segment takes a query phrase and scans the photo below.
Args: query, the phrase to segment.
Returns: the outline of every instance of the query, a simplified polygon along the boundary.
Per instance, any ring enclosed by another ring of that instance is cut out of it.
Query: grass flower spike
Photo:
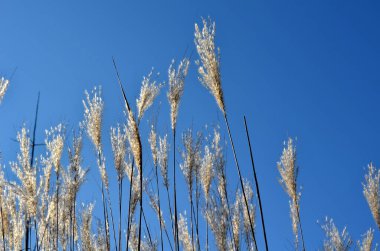
[[[154,80],[152,80],[152,76],[153,72],[152,70],[148,75],[149,76],[144,76],[143,79],[139,98],[136,100],[137,108],[137,121],[139,122],[143,116],[145,112],[153,103],[155,99],[158,95],[161,87],[162,87],[162,83],[158,83]]]
[[[174,59],[171,64],[168,71],[169,81],[169,90],[167,95],[169,102],[171,110],[171,122],[172,128],[173,130],[176,126],[178,111],[180,100],[183,94],[184,88],[184,82],[188,72],[189,64],[189,60],[185,58],[185,59],[182,60],[178,66],[177,70],[175,69],[174,64]]]
[[[0,80],[0,105],[1,103],[1,102],[6,92],[9,85],[9,80],[2,78]]]
[[[370,163],[368,167],[368,173],[365,177],[365,184],[363,184],[363,192],[375,221],[378,227],[379,229],[380,227],[380,196],[379,192],[380,176],[380,170],[378,170],[374,167],[372,163]]]
[[[220,69],[220,56],[219,49],[216,55],[215,48],[215,23],[209,23],[205,20],[203,20],[203,27],[201,31],[196,23],[195,26],[195,42],[196,48],[200,58],[200,62],[196,62],[199,65],[198,72],[200,75],[199,79],[202,84],[207,88],[214,97],[219,107],[224,114],[226,112],[221,82]]]

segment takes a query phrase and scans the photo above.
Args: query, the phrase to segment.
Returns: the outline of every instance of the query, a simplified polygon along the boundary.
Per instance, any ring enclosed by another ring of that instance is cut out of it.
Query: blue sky
[[[243,114],[247,115],[262,194],[270,246],[271,250],[292,250],[292,237],[287,197],[278,182],[279,175],[276,166],[284,141],[289,137],[297,138],[298,163],[300,167],[299,182],[302,187],[301,212],[307,248],[314,250],[322,245],[323,233],[316,221],[331,216],[339,228],[346,226],[355,240],[370,227],[376,228],[361,190],[366,166],[371,161],[380,168],[379,128],[380,66],[379,1],[369,1],[145,1],[138,1],[66,1],[62,2],[42,1],[25,2],[1,1],[0,75],[9,76],[18,67],[0,110],[0,148],[3,154],[3,164],[15,159],[18,145],[11,140],[24,123],[31,128],[37,92],[41,92],[41,106],[37,137],[40,142],[44,137],[44,129],[62,122],[66,123],[69,130],[76,128],[83,117],[82,101],[85,89],[91,90],[94,85],[102,85],[105,104],[104,127],[104,142],[111,179],[114,178],[109,138],[109,127],[125,121],[121,109],[123,103],[117,86],[111,58],[116,57],[128,97],[133,102],[137,97],[142,78],[153,67],[161,74],[159,79],[167,82],[167,69],[172,59],[180,59],[186,51],[197,58],[193,42],[194,24],[209,16],[216,21],[217,31],[216,43],[221,49],[221,73],[227,108],[242,168],[245,175],[252,178],[243,125]],[[205,124],[212,125],[220,123],[222,134],[227,136],[221,115],[213,99],[197,81],[196,65],[192,62],[180,108],[178,131],[182,133],[187,128],[202,129]],[[93,188],[99,177],[90,142],[85,141],[85,165],[91,168],[88,181],[82,189],[80,200],[84,202],[96,201],[100,209],[100,198]],[[158,102],[145,116],[148,120],[159,109],[159,133],[170,132],[168,106],[163,91]],[[228,147],[227,157],[231,191],[237,187],[236,176],[231,152]],[[141,129],[147,145],[146,134],[150,124],[144,120]],[[150,153],[146,151],[145,166],[151,166]],[[258,231],[259,246],[263,247],[261,231]],[[376,241],[380,243],[379,234],[375,232]],[[158,235],[158,224],[153,231]],[[182,186],[184,198],[187,190]]]

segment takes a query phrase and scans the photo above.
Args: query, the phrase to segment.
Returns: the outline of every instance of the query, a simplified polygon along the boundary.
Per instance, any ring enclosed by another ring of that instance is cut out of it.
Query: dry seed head
[[[244,190],[248,204],[249,212],[248,214],[246,203],[245,205],[244,197],[242,195],[240,198],[241,208],[243,208],[243,228],[247,243],[247,244],[251,243],[251,229],[250,227],[252,222],[252,224],[255,232],[255,207],[253,203],[253,198],[254,194],[250,184],[247,180],[244,180]]]
[[[97,158],[97,162],[99,169],[100,173],[102,182],[104,185],[106,190],[108,191],[109,187],[109,184],[108,175],[106,170],[105,161],[106,163],[105,158],[101,153],[98,159]]]
[[[198,170],[201,162],[200,152],[201,154],[201,134],[198,133],[197,139],[193,139],[192,132],[193,131],[189,130],[183,134],[182,138],[184,146],[184,150],[182,153],[183,163],[179,165],[185,177],[185,180],[188,186],[189,192],[190,193],[192,193],[192,189],[194,177],[194,176],[195,175],[197,168]]]
[[[179,239],[182,244],[183,248],[183,250],[188,251],[192,251],[192,242],[191,237],[189,234],[188,229],[186,216],[185,216],[180,213],[178,224],[178,235]]]
[[[37,191],[36,168],[30,167],[30,150],[31,142],[27,130],[24,126],[17,135],[17,139],[20,145],[20,152],[17,156],[18,162],[12,162],[10,163],[12,171],[14,172],[20,181],[20,183],[12,182],[12,192],[16,192],[18,195],[21,203],[26,207],[19,210],[21,211],[25,210],[30,216],[36,215],[37,209]]]
[[[372,249],[374,234],[374,230],[370,228],[363,236],[363,240],[360,242],[361,241],[357,241],[357,244],[359,251],[371,251]],[[374,250],[377,250],[377,245],[376,243]]]
[[[365,182],[363,185],[363,192],[365,197],[367,201],[372,214],[378,227],[380,228],[380,196],[379,192],[380,176],[380,171],[375,168],[371,162],[368,166],[368,174],[365,175]]]
[[[94,243],[94,239],[92,231],[92,213],[94,208],[94,204],[90,204],[83,208],[81,218],[82,218],[81,235],[81,242],[83,250],[95,250]]]
[[[284,148],[279,162],[277,162],[277,167],[280,173],[281,177],[280,182],[283,186],[285,190],[293,201],[297,199],[297,190],[296,192],[297,180],[298,168],[296,165],[296,149],[293,145],[293,140],[289,137],[286,148],[285,146]]]
[[[113,154],[114,164],[116,171],[118,175],[118,180],[122,179],[124,177],[125,173],[125,158],[127,151],[126,140],[127,142],[127,135],[125,132],[125,127],[124,129],[124,133],[118,124],[117,128],[111,128],[111,134],[110,132],[112,150]]]
[[[237,191],[236,196],[235,202],[233,206],[232,213],[232,227],[233,235],[234,239],[233,239],[235,248],[236,247],[240,247],[240,238],[241,212],[241,207],[240,198],[241,196],[239,191]]]
[[[128,111],[128,121],[126,129],[126,133],[127,137],[133,156],[138,168],[139,168],[139,172],[142,172],[142,150],[139,131],[134,117],[132,111]]]
[[[0,105],[1,103],[3,98],[6,92],[9,85],[9,80],[5,79],[2,77],[0,80]]]
[[[137,108],[137,112],[138,116],[137,121],[140,121],[143,116],[143,115],[148,108],[152,105],[155,99],[158,95],[161,87],[162,87],[162,83],[157,83],[157,81],[152,79],[153,70],[147,75],[149,76],[144,76],[143,79],[139,98],[136,100]]]
[[[148,140],[149,142],[152,154],[153,162],[154,166],[157,167],[158,163],[158,154],[157,139],[157,135],[154,127],[152,124],[151,129]]]
[[[198,70],[200,82],[207,88],[214,97],[219,107],[224,114],[226,112],[221,82],[220,69],[220,55],[219,48],[217,54],[215,51],[215,22],[208,23],[207,21],[203,19],[203,27],[201,31],[196,23],[195,26],[195,42],[196,48],[200,58],[200,62],[196,62],[199,66]]]
[[[101,97],[101,87],[97,88],[95,87],[92,92],[92,98],[86,90],[85,92],[86,98],[83,102],[84,108],[84,120],[81,124],[81,127],[86,130],[89,137],[93,143],[97,151],[99,151],[101,147],[101,137],[102,119],[103,113],[104,103]]]
[[[216,198],[212,196],[210,196],[209,202],[209,206],[205,211],[205,217],[214,235],[215,240],[218,250],[227,250],[227,240],[228,218],[228,212],[226,208],[218,203]]]
[[[335,225],[332,219],[330,219],[330,220],[326,217],[324,226],[322,224],[322,228],[325,232],[326,238],[327,238],[324,242],[324,249],[327,251],[348,251],[352,245],[352,241],[345,227],[342,232],[343,233],[339,233],[339,231]]]
[[[212,180],[214,174],[213,169],[213,164],[214,156],[212,152],[210,150],[208,146],[205,146],[204,154],[201,165],[201,172],[200,179],[204,193],[206,200],[209,198],[209,194]]]
[[[178,111],[180,100],[183,94],[184,88],[184,82],[188,72],[189,62],[188,58],[184,58],[180,63],[176,71],[174,64],[174,60],[172,60],[172,64],[170,66],[168,71],[169,83],[169,90],[167,94],[167,95],[171,110],[171,121],[172,129],[174,130],[176,126]]]
[[[64,127],[61,123],[59,125],[55,127],[45,131],[46,135],[45,143],[48,151],[49,151],[50,155],[50,159],[57,173],[59,172],[61,164],[60,163],[62,155],[64,144]]]
[[[163,182],[165,187],[167,188],[169,187],[168,170],[168,155],[169,145],[168,143],[167,136],[166,134],[163,138],[159,137],[158,159],[158,163],[160,167],[162,178],[163,176]]]

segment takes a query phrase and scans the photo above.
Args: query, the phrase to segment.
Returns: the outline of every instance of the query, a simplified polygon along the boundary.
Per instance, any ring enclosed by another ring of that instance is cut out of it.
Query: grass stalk
[[[235,163],[238,173],[241,187],[245,205],[247,210],[251,231],[252,237],[254,244],[256,251],[257,249],[257,245],[255,237],[254,229],[249,208],[248,202],[245,191],[244,186],[243,179],[242,177],[240,168],[237,157],[230,128],[229,123],[226,112],[222,112],[224,113],[224,118],[228,132],[229,137],[233,153]]]
[[[122,195],[123,181],[123,177],[119,177],[119,218],[118,235],[118,247],[120,251],[122,249],[121,242],[121,228],[122,210]]]
[[[179,246],[178,227],[178,220],[177,203],[176,184],[176,153],[175,149],[176,143],[176,130],[174,127],[173,132],[173,182],[174,200],[174,212],[175,232],[175,242],[176,250],[179,251]]]
[[[4,224],[3,210],[2,203],[2,193],[0,196],[0,212],[1,216],[2,230],[2,237],[3,247],[3,251],[7,250],[6,249],[5,242]]]
[[[257,175],[254,163],[253,154],[248,128],[247,121],[246,123],[246,118],[244,115],[244,121],[246,133],[247,141],[248,139],[248,144],[250,152],[250,156],[252,168],[253,170],[254,178],[257,194],[259,204],[261,220],[264,238],[265,243],[266,251],[268,251],[268,245],[266,231],[265,225],[264,216],[262,205],[261,197],[259,187],[258,178],[257,180]]]
[[[162,232],[162,217],[161,212],[160,195],[160,191],[158,177],[158,168],[156,164],[155,167],[155,174],[157,190],[158,198],[158,202],[159,215],[160,231],[161,248],[162,251],[164,250],[164,246]]]

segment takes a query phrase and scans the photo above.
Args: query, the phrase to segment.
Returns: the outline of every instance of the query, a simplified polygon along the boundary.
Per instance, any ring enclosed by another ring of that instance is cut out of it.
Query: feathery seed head
[[[0,105],[1,103],[3,98],[6,92],[9,85],[9,80],[5,79],[2,77],[0,80]]]
[[[167,139],[167,135],[166,134],[163,138],[159,137],[158,157],[158,163],[160,167],[162,178],[163,176],[163,182],[165,187],[167,188],[169,187],[168,170],[168,158],[169,144]]]
[[[329,219],[326,217],[324,226],[322,224],[322,228],[324,231],[327,239],[324,242],[324,249],[327,251],[348,251],[352,245],[352,241],[350,236],[347,231],[345,227],[342,232],[343,233],[339,233],[339,231],[335,225],[332,219]]]
[[[97,151],[99,151],[101,147],[101,137],[102,119],[103,113],[104,103],[101,97],[101,87],[97,88],[95,87],[92,92],[92,98],[86,90],[85,92],[86,98],[83,102],[84,108],[84,120],[81,124],[81,127],[85,129],[89,137],[93,143]]]
[[[201,161],[200,152],[201,154],[201,135],[199,132],[197,135],[197,139],[193,139],[192,132],[193,131],[189,130],[183,134],[182,138],[184,146],[184,150],[182,153],[182,157],[184,161],[180,166],[181,169],[185,177],[186,182],[188,186],[189,192],[190,193],[192,193],[192,188],[193,184],[194,176],[196,172],[199,168]]]
[[[125,158],[127,151],[126,140],[127,142],[127,135],[125,132],[125,127],[124,129],[124,133],[118,124],[117,128],[111,128],[111,143],[114,161],[115,168],[117,172],[119,181],[124,177],[125,173]]]
[[[128,121],[126,129],[126,133],[127,137],[133,156],[138,168],[139,168],[139,172],[142,173],[142,150],[140,136],[138,127],[134,117],[132,111],[128,111]]]
[[[281,177],[280,182],[283,186],[285,190],[293,201],[297,199],[297,193],[296,189],[297,183],[298,168],[296,165],[296,149],[293,145],[293,140],[289,137],[286,148],[285,146],[284,148],[279,162],[277,162],[277,167],[280,173]]]
[[[359,249],[359,251],[371,251],[372,249],[373,240],[374,236],[374,231],[373,229],[369,229],[363,236],[363,240],[360,242],[361,241],[357,241],[357,245]],[[377,245],[376,243],[374,250],[377,250]]]
[[[365,184],[363,184],[363,192],[368,204],[372,214],[378,227],[380,228],[380,196],[379,192],[380,176],[380,171],[375,168],[371,162],[368,166],[368,174],[365,175]]]
[[[140,121],[143,116],[143,115],[148,108],[152,105],[155,99],[158,95],[161,88],[163,84],[159,83],[158,84],[156,80],[152,80],[152,78],[153,70],[147,75],[149,76],[144,76],[143,79],[139,98],[136,100],[137,108],[137,121]]]
[[[178,224],[178,237],[179,239],[182,244],[184,250],[187,251],[192,251],[192,240],[190,235],[188,231],[187,220],[185,216],[180,213]]]
[[[200,82],[207,88],[214,97],[219,107],[224,114],[226,112],[225,107],[223,92],[221,83],[220,66],[220,53],[219,48],[217,54],[215,51],[215,22],[209,23],[203,19],[203,26],[202,30],[199,29],[198,24],[195,24],[195,42],[196,48],[200,58],[200,62],[196,62],[199,66],[198,70]]]
[[[157,139],[157,135],[154,127],[152,124],[151,129],[148,140],[149,142],[152,154],[153,162],[154,166],[157,167],[158,163],[158,154]]]
[[[167,94],[167,95],[171,110],[171,121],[172,129],[174,130],[176,126],[178,111],[180,100],[183,94],[184,88],[184,84],[186,76],[187,76],[189,64],[189,60],[185,57],[180,63],[178,66],[177,70],[175,69],[174,64],[174,60],[172,60],[172,64],[170,66],[168,71],[169,79],[169,90]]]
[[[61,123],[59,125],[55,127],[45,131],[46,135],[45,143],[48,150],[50,154],[50,160],[51,160],[56,172],[58,173],[60,169],[61,164],[60,163],[64,145],[64,127]]]

